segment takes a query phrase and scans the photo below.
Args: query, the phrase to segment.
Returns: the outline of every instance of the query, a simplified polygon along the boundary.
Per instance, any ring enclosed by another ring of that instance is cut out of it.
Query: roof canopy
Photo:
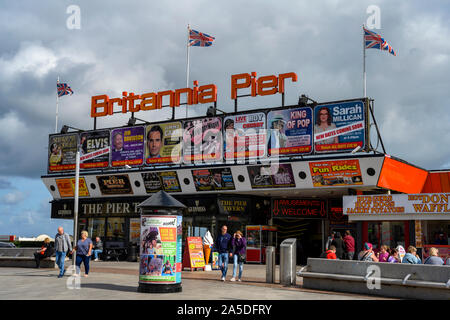
[[[165,209],[163,208],[172,209],[178,209],[176,208],[183,209],[187,207],[166,192],[162,190],[161,190],[137,206],[143,209]]]

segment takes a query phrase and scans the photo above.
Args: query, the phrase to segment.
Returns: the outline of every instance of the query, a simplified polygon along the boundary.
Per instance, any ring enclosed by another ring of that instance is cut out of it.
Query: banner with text
[[[310,162],[309,165],[314,187],[335,186],[363,185],[363,182],[358,158],[353,160],[340,160],[332,161]]]

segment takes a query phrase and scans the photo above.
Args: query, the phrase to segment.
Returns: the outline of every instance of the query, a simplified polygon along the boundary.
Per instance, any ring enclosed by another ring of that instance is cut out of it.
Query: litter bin
[[[296,238],[288,238],[281,243],[280,248],[280,283],[285,286],[294,286],[296,283]]]
[[[275,247],[273,246],[267,246],[266,249],[266,283],[274,283],[275,281]]]

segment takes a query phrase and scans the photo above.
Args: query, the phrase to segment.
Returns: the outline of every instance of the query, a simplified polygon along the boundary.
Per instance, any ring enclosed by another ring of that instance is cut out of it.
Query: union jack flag
[[[215,40],[215,37],[213,37],[207,34],[199,32],[195,30],[189,29],[189,46],[197,46],[206,47],[211,46],[213,41]]]
[[[378,34],[363,27],[364,31],[365,48],[367,49],[371,48],[383,50],[387,51],[395,56],[396,56],[396,54],[391,46],[379,35]]]
[[[70,93],[71,96],[73,93],[72,89],[65,83],[57,83],[57,87],[58,97],[65,96],[63,95],[68,95]]]

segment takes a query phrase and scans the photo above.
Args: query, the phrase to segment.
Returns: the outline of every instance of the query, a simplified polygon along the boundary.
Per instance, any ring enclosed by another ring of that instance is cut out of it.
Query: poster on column
[[[71,171],[75,170],[76,162],[76,158],[78,139],[78,134],[67,134],[63,135],[58,135],[50,136],[49,140],[48,167],[48,173],[58,172]]]
[[[358,147],[365,148],[366,108],[363,100],[335,104],[321,105],[314,108],[314,147],[316,153],[343,152],[351,151]]]
[[[291,155],[310,154],[312,151],[313,130],[312,109],[308,107],[271,111],[267,115],[268,155]]]
[[[80,144],[81,148],[80,161],[80,168],[83,169],[108,168],[109,164],[110,142],[110,132],[107,130],[97,131],[85,132],[80,135]]]
[[[206,162],[211,163],[223,160],[222,159],[223,142],[222,135],[222,120],[218,117],[214,117],[210,118],[204,118],[202,119],[183,121],[183,158],[185,163],[200,162]]]
[[[225,149],[224,153],[226,161],[227,160],[246,158],[250,159],[255,158],[261,158],[265,156],[266,152],[266,131],[265,129],[266,117],[264,113],[260,112],[258,113],[252,113],[230,116],[224,118],[224,129]]]
[[[181,237],[180,233],[181,225],[181,216],[170,216],[164,215],[160,216],[148,215],[141,215],[141,222],[140,253],[140,269],[139,282],[144,283],[177,283],[181,282]]]
[[[111,130],[111,167],[122,167],[126,165],[133,166],[139,166],[143,164],[144,154],[144,142],[145,128],[141,126],[139,127],[130,127]]]

